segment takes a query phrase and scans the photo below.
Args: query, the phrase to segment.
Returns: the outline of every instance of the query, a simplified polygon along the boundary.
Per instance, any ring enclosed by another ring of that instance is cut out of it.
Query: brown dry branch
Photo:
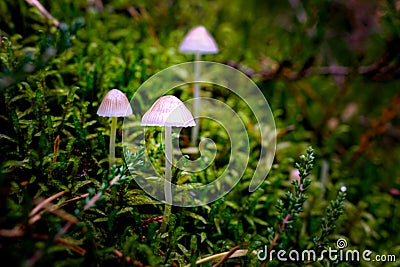
[[[364,76],[376,81],[383,81],[394,80],[400,78],[399,53],[399,40],[395,38],[393,39],[387,40],[384,51],[380,57],[374,62],[368,65],[362,66],[341,66],[337,65],[323,66],[314,66],[315,60],[313,56],[306,60],[302,67],[297,70],[293,68],[294,64],[289,60],[283,60],[280,62],[274,62],[274,64],[268,64],[269,68],[257,71],[236,62],[228,61],[227,65],[231,66],[241,71],[252,78],[257,78],[263,80],[279,79],[291,81],[299,80],[307,76],[319,75],[334,76],[355,76],[359,75]],[[262,62],[271,61],[266,57],[262,57],[260,61]]]
[[[360,138],[358,149],[352,154],[352,160],[357,159],[361,154],[365,152],[370,145],[373,139],[387,131],[390,121],[396,117],[400,112],[400,95],[398,95],[393,98],[391,103],[389,107],[382,108],[381,114],[379,118],[370,122],[370,127]]]

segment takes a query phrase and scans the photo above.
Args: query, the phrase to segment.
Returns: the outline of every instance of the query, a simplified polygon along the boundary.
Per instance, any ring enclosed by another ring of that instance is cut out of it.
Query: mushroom
[[[194,103],[194,117],[197,118],[199,117],[200,105],[200,85],[198,81],[200,77],[200,67],[199,63],[201,54],[213,54],[218,53],[218,48],[211,34],[207,31],[205,27],[200,25],[195,27],[189,31],[181,43],[179,47],[179,51],[183,53],[190,54],[195,54],[195,74]],[[193,147],[197,141],[198,135],[198,126],[196,125],[192,132],[191,139],[191,143]]]
[[[204,26],[200,26],[195,27],[189,31],[180,44],[179,51],[183,53],[200,55],[201,54],[213,54],[218,53],[218,48],[215,41],[211,35]]]
[[[103,99],[101,103],[97,112],[98,115],[104,117],[110,117],[112,118],[110,131],[109,162],[110,167],[114,165],[115,161],[115,143],[117,120],[118,117],[124,117],[128,116],[132,114],[132,109],[128,100],[124,93],[117,89],[111,89],[106,95]]]
[[[158,126],[165,127],[165,170],[164,191],[166,204],[164,214],[164,219],[161,231],[165,232],[167,226],[171,215],[171,206],[167,203],[172,203],[171,183],[172,171],[172,159],[173,155],[172,150],[172,127],[194,127],[196,124],[190,111],[186,107],[180,99],[172,95],[167,95],[159,98],[142,117],[141,126]]]

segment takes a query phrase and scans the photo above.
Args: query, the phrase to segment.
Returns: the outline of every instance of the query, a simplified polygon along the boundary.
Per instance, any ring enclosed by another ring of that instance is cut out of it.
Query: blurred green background
[[[400,2],[395,0],[263,1],[220,0],[216,1],[127,1],[75,0],[39,1],[60,24],[58,28],[28,1],[3,0],[0,4],[1,63],[0,84],[0,149],[2,165],[1,192],[1,229],[10,229],[27,218],[33,199],[41,195],[49,197],[64,187],[78,193],[77,185],[86,186],[84,177],[99,181],[106,175],[103,170],[107,168],[107,139],[108,124],[95,114],[103,96],[112,88],[119,88],[130,98],[141,83],[156,73],[172,65],[192,60],[193,56],[179,53],[178,46],[185,35],[193,26],[204,25],[216,40],[220,53],[205,56],[201,59],[223,63],[241,70],[256,82],[269,102],[274,115],[278,131],[275,165],[264,187],[272,214],[279,190],[286,189],[294,159],[304,152],[307,146],[313,146],[317,155],[316,166],[312,174],[313,186],[310,190],[310,198],[305,207],[305,225],[319,225],[316,219],[340,186],[346,185],[348,194],[343,217],[338,225],[337,236],[346,237],[352,249],[369,249],[379,254],[400,254],[400,238],[398,227],[400,220],[400,67]],[[25,240],[27,248],[21,259],[30,259],[37,246]],[[3,258],[10,250],[5,244],[10,240],[3,235],[0,242]],[[56,165],[54,147],[57,137],[61,151]],[[235,198],[240,195],[233,192],[230,200],[241,202]],[[262,234],[262,225],[251,230]],[[24,251],[23,242],[14,246]],[[47,226],[43,225],[37,231],[42,233]]]

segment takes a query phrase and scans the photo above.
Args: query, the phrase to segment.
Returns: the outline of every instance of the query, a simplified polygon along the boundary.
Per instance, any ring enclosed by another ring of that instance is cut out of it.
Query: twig
[[[114,253],[119,259],[124,260],[125,260],[126,263],[130,263],[132,266],[141,267],[146,266],[139,261],[137,260],[132,260],[129,255],[128,257],[127,255],[124,259],[124,256],[122,252],[116,249],[113,251]]]
[[[46,207],[50,202],[68,192],[67,190],[64,190],[48,198],[41,202],[30,212],[29,216],[31,217],[37,213],[40,209]]]
[[[212,255],[202,259],[198,260],[195,264],[198,265],[208,262],[217,260],[227,255],[230,251],[226,252]],[[235,252],[228,257],[230,258],[241,257],[247,255],[248,250],[246,249],[240,249],[235,251],[233,251]],[[258,253],[255,251],[251,252],[256,255]],[[188,264],[190,265],[186,265],[185,267],[189,267],[192,265]]]
[[[370,76],[374,79],[378,80],[387,79],[392,79],[398,77],[395,66],[388,60],[392,59],[384,54],[383,57],[376,62],[369,65],[355,67],[334,65],[328,66],[313,66],[308,62],[299,70],[294,70],[291,68],[292,64],[290,61],[285,60],[276,64],[278,65],[271,69],[267,69],[256,71],[242,64],[230,61],[227,64],[241,71],[252,78],[256,76],[264,80],[269,80],[279,78],[290,81],[300,80],[306,76],[316,75],[339,76],[359,75],[366,76]]]
[[[62,195],[68,191],[62,191],[42,201],[40,197],[34,201],[40,203],[31,211],[30,215],[29,224],[33,224],[40,219],[42,214],[48,211],[72,224],[77,224],[79,221],[76,217],[69,213],[61,209],[60,210],[60,205],[56,204],[53,204],[49,201],[53,200]],[[42,208],[44,209],[40,212],[37,212]]]
[[[56,241],[60,239],[62,235],[66,233],[68,230],[73,224],[73,223],[69,221],[57,232],[58,233],[54,236],[53,241]]]
[[[24,236],[26,232],[25,231],[20,224],[11,230],[5,229],[0,229],[0,236],[5,237],[11,238],[16,237],[20,237]],[[86,252],[86,250],[66,239],[60,237],[55,240],[54,241],[59,244],[65,245],[72,249],[74,251],[83,256]],[[36,239],[44,240],[49,239],[47,235],[36,234],[32,234],[32,237]]]
[[[93,206],[98,199],[102,196],[103,192],[101,189],[97,194],[90,199],[84,207],[83,210],[86,210]],[[116,176],[111,180],[109,185],[107,189],[107,190],[120,179],[120,176]]]
[[[281,225],[280,224],[279,232],[276,232],[273,239],[271,243],[269,250],[270,253],[274,247],[277,243],[277,241],[280,236],[284,231],[286,224],[289,222],[291,215],[290,213],[286,215]],[[268,261],[264,261],[262,265],[262,267],[268,266],[267,265]]]
[[[370,144],[372,139],[386,131],[388,127],[390,121],[394,119],[400,112],[400,95],[396,95],[392,100],[391,105],[382,109],[380,117],[378,119],[371,121],[371,127],[361,136],[359,146],[357,150],[353,152],[351,159],[353,161],[359,157],[362,153],[366,151]]]
[[[86,250],[79,246],[66,239],[62,238],[58,238],[58,239],[54,241],[59,244],[64,245],[68,247],[80,255],[83,256],[86,254]],[[32,237],[38,239],[44,240],[48,239],[48,237],[47,235],[33,234]]]
[[[43,255],[44,254],[42,250],[37,250],[30,258],[26,260],[24,264],[21,266],[26,267],[30,267],[35,265],[38,260],[40,260],[40,259]]]
[[[127,6],[127,11],[130,15],[132,17],[137,21],[141,20],[140,19],[141,14],[140,16],[140,14],[135,7],[131,6],[129,6],[128,8]]]
[[[213,265],[213,267],[217,267],[221,265],[229,258],[230,258],[231,255],[241,247],[238,246],[233,247],[217,264]]]
[[[67,192],[67,190],[59,192],[58,193],[46,199],[38,198],[34,201],[39,204],[29,213],[30,218],[28,223],[31,225],[40,219],[42,214],[48,211],[63,219],[68,222],[55,234],[53,238],[53,242],[67,246],[74,251],[82,256],[86,254],[86,250],[74,244],[67,240],[62,238],[61,236],[66,233],[71,226],[78,223],[79,221],[76,217],[72,215],[61,209],[59,205],[50,203],[51,201],[61,196]],[[19,224],[10,230],[6,229],[0,229],[0,236],[7,237],[22,237],[27,233],[25,225]],[[26,267],[34,266],[37,261],[42,257],[44,253],[42,249],[38,249],[33,256],[26,260],[23,266]],[[36,234],[32,234],[32,237],[44,240],[48,239],[47,235]],[[44,209],[41,211],[39,210]]]
[[[104,6],[101,0],[88,0],[88,3],[92,5],[94,5],[97,10],[103,10]]]
[[[86,194],[81,195],[65,201],[60,205],[60,207],[65,205],[71,202],[73,202],[79,200],[83,198],[85,198],[89,196],[89,193],[84,193]]]
[[[348,67],[340,66],[325,66],[321,67],[316,67],[308,69],[305,74],[311,75],[315,74],[322,75],[335,75],[344,76],[349,74],[350,73],[350,69]],[[359,71],[360,74],[364,73],[360,71]]]
[[[58,20],[53,17],[43,6],[38,0],[25,0],[27,3],[32,5],[35,6],[44,17],[53,23],[54,26],[58,27],[59,25],[60,24]]]
[[[23,225],[19,224],[20,225],[16,225],[13,229],[0,229],[0,236],[5,237],[20,237],[24,235],[25,234],[25,230]]]

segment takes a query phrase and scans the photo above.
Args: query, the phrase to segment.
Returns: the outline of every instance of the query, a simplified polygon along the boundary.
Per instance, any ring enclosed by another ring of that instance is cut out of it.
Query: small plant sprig
[[[277,231],[270,229],[270,233],[274,236],[270,244],[269,250],[271,251],[276,244],[278,239],[281,235],[287,228],[291,228],[293,223],[295,222],[299,213],[303,211],[303,203],[306,201],[307,197],[305,193],[308,187],[311,183],[311,179],[307,178],[314,166],[314,158],[315,160],[314,152],[312,147],[308,147],[306,151],[305,155],[301,155],[298,162],[296,162],[295,166],[299,171],[300,180],[293,180],[292,183],[295,188],[294,194],[291,192],[286,192],[284,200],[278,200],[277,207],[279,213],[278,217],[279,225]],[[266,262],[264,262],[265,267]]]
[[[329,205],[326,210],[326,217],[322,218],[321,226],[322,232],[321,230],[321,235],[314,237],[313,241],[314,245],[314,250],[319,252],[325,249],[329,246],[330,242],[327,237],[337,229],[335,223],[344,212],[344,202],[346,198],[346,187],[342,186],[339,191],[336,199],[331,201]],[[323,265],[326,266],[326,262],[322,262]],[[336,264],[332,262],[333,266]]]

